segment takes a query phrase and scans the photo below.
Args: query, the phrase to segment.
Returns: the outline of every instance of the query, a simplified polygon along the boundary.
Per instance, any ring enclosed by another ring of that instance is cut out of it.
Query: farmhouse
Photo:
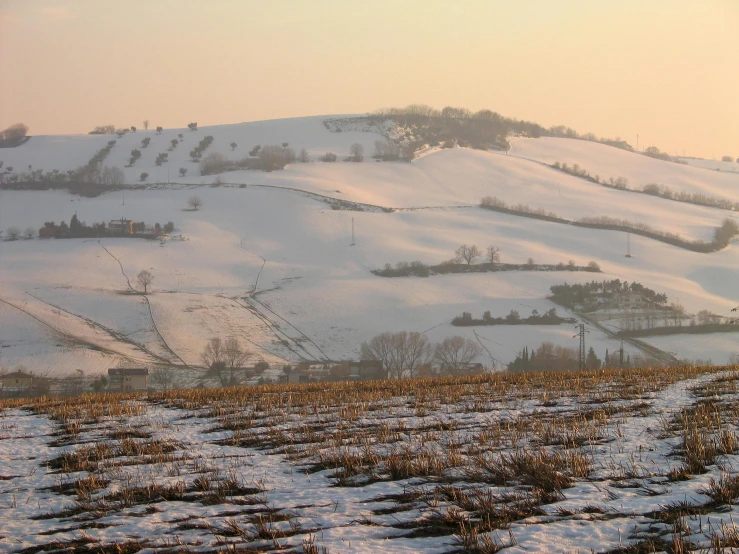
[[[112,235],[130,235],[134,234],[134,222],[131,220],[123,219],[111,220],[108,225],[108,233]]]
[[[643,295],[637,293],[627,292],[614,294],[614,300],[618,309],[624,310],[643,309],[649,308],[649,301],[645,299]]]
[[[471,362],[469,363],[463,364],[456,368],[444,367],[440,368],[440,374],[443,376],[470,376],[482,374],[485,370],[483,365],[480,363]]]
[[[148,389],[148,368],[109,368],[108,373],[109,378],[108,385],[108,391],[113,392],[144,391]]]
[[[376,360],[362,360],[358,362],[349,362],[349,376],[351,380],[379,380],[388,378],[387,370],[383,368],[382,361]]]
[[[10,392],[14,393],[26,391],[32,387],[34,383],[34,375],[20,371],[14,371],[14,372],[1,376],[2,382],[2,390],[5,392]]]

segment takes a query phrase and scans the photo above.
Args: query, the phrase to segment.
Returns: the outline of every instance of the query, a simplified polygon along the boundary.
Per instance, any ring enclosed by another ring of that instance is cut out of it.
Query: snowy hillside
[[[734,246],[709,254],[696,253],[640,236],[630,236],[631,258],[625,258],[627,238],[623,232],[588,229],[479,209],[480,198],[493,195],[511,205],[522,203],[570,219],[593,216],[620,217],[689,239],[712,240],[715,227],[734,212],[607,188],[545,166],[556,161],[578,164],[593,174],[628,178],[632,186],[657,183],[739,201],[739,175],[655,160],[595,143],[563,139],[517,139],[508,154],[457,148],[431,151],[413,162],[376,162],[369,157],[380,134],[369,132],[330,132],[318,117],[200,128],[129,133],[117,140],[104,164],[122,168],[145,136],[152,140],[133,167],[124,169],[127,185],[137,184],[141,172],[149,172],[151,186],[86,198],[59,191],[1,191],[0,196],[0,229],[40,227],[47,221],[69,221],[73,214],[89,224],[121,217],[149,223],[174,221],[176,231],[159,242],[128,238],[24,240],[0,241],[0,367],[24,366],[39,372],[64,373],[77,369],[100,374],[117,363],[199,365],[202,348],[210,337],[240,337],[258,357],[275,364],[356,358],[361,343],[384,331],[420,331],[436,342],[454,334],[472,338],[489,349],[479,361],[498,368],[514,359],[523,346],[535,347],[547,340],[563,346],[577,347],[572,325],[455,327],[449,322],[464,311],[503,317],[513,309],[528,317],[533,309],[543,312],[555,306],[547,298],[550,285],[617,278],[641,283],[680,302],[691,315],[705,309],[727,316],[734,305],[739,262]],[[369,271],[407,260],[435,264],[450,259],[460,244],[499,245],[503,262],[524,264],[530,257],[540,264],[596,262],[605,273],[520,271],[397,278],[378,278]],[[288,143],[295,151],[305,147],[314,161],[292,164],[277,172],[239,171],[201,177],[188,152],[207,134],[215,138],[209,150],[237,160],[256,145]],[[5,167],[67,170],[83,165],[112,137],[34,137],[18,148],[0,150]],[[724,363],[737,349],[733,334],[714,334],[707,350],[700,334],[645,339],[672,356]],[[619,348],[619,341],[592,325],[586,341],[599,355]],[[327,152],[348,157],[351,143],[364,145],[365,162],[321,163],[315,158]],[[155,275],[149,298],[134,293],[128,285],[143,268]],[[160,168],[153,161],[180,133],[184,138]],[[364,211],[332,209],[334,200],[376,205]],[[204,205],[197,211],[185,210],[188,197],[200,196]],[[638,355],[639,349],[627,343],[627,351]],[[180,166],[189,169],[183,179],[178,174]]]

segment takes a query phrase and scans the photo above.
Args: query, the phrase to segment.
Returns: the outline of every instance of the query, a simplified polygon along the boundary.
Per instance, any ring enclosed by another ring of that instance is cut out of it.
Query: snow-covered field
[[[295,385],[187,391],[113,398],[103,395],[56,400],[24,400],[27,404],[0,408],[0,550],[6,552],[199,552],[390,553],[673,552],[729,552],[739,536],[735,526],[739,484],[737,475],[736,372],[694,368],[531,374],[353,384]]]
[[[123,238],[2,241],[0,247],[0,367],[21,366],[51,375],[81,369],[92,375],[120,363],[200,365],[200,353],[208,338],[236,336],[249,345],[255,357],[279,365],[295,361],[356,358],[361,343],[384,331],[420,331],[434,342],[456,334],[479,340],[491,351],[479,361],[498,368],[512,360],[524,345],[534,348],[547,339],[559,345],[576,347],[572,325],[460,328],[451,326],[450,320],[464,311],[504,316],[513,308],[526,318],[533,308],[543,313],[554,305],[546,299],[551,285],[613,278],[639,282],[680,302],[690,314],[705,309],[727,316],[736,304],[737,256],[734,245],[712,254],[695,253],[637,236],[631,236],[632,258],[625,258],[626,236],[618,232],[586,229],[481,210],[476,206],[483,196],[495,196],[510,204],[524,203],[571,219],[597,215],[624,218],[692,239],[711,240],[714,228],[735,213],[605,188],[548,168],[540,162],[578,163],[592,174],[628,177],[633,186],[652,183],[739,200],[739,175],[658,161],[595,143],[563,139],[519,139],[508,154],[464,149],[435,150],[411,163],[371,161],[372,144],[384,137],[370,132],[328,132],[321,118],[303,118],[203,128],[130,133],[119,139],[104,164],[122,167],[130,152],[146,135],[152,142],[132,168],[124,169],[129,185],[145,170],[158,184],[144,190],[115,191],[90,199],[55,191],[0,191],[0,229],[40,227],[47,221],[69,221],[73,214],[89,224],[123,217],[148,223],[174,221],[176,232],[162,242]],[[257,144],[289,143],[295,150],[305,147],[314,157],[328,151],[344,157],[354,141],[365,145],[364,163],[297,163],[275,172],[240,171],[221,174],[224,185],[213,186],[214,176],[200,177],[188,153],[201,137],[210,134],[215,139],[210,149],[235,159]],[[505,272],[387,279],[369,273],[385,264],[418,260],[433,265],[449,259],[462,243],[500,246],[502,262],[523,263],[531,256],[537,263],[598,262],[604,274],[560,272]],[[0,158],[6,166],[67,170],[84,164],[111,137],[34,137],[19,148],[0,150]],[[721,364],[738,349],[730,336],[710,342],[717,349],[706,352],[704,336],[671,336],[672,344],[648,341],[685,359],[702,358]],[[156,277],[148,301],[131,292],[127,281],[146,268]],[[619,342],[592,327],[586,341],[600,357],[619,348]],[[393,209],[359,211],[337,210],[316,195]],[[181,133],[185,141],[170,153],[170,182],[167,186],[167,168],[153,165],[154,157]],[[195,194],[204,201],[199,211],[185,211],[187,198]],[[189,168],[186,178],[175,176],[180,166]]]

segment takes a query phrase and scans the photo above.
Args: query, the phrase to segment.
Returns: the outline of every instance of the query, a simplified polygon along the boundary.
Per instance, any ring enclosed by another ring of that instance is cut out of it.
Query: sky
[[[672,154],[706,157],[739,156],[739,0],[439,0],[380,0],[360,2],[348,0],[125,0],[0,0],[0,129],[17,122],[27,123],[31,134],[86,133],[97,125],[142,126],[145,119],[153,126],[183,127],[192,121],[207,125],[311,115],[363,113],[414,103],[484,109],[548,126],[561,124],[606,137],[619,137],[638,147],[656,146]]]

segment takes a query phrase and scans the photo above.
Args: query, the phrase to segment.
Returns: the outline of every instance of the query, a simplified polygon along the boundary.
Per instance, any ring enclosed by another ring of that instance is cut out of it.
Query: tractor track
[[[251,297],[257,292],[259,279],[265,266],[266,266],[267,260],[262,256],[245,248],[243,245],[243,238],[240,243],[241,248],[250,254],[259,258],[263,261],[262,266],[261,266],[255,281],[254,287],[251,293]]]
[[[130,345],[138,349],[147,354],[157,361],[167,364],[171,364],[171,360],[165,358],[151,351],[142,344],[136,342],[119,332],[105,326],[94,320],[76,313],[44,300],[26,291],[26,294],[45,304],[79,319],[83,320],[91,326],[104,332],[116,340]]]
[[[141,295],[147,306],[153,329],[166,349],[186,367],[190,367],[170,346],[161,333],[156,323],[150,301],[149,300],[146,295]],[[98,244],[118,263],[122,274],[126,280],[130,290],[139,294],[141,294],[133,288],[120,260],[114,255],[98,240]]]
[[[137,361],[134,359],[127,355],[91,342],[60,330],[56,327],[21,307],[6,300],[0,298],[0,302],[1,302],[25,314],[44,326],[50,329],[55,333],[68,340],[85,346],[93,350],[104,352],[113,355],[121,357],[128,360]]]
[[[313,345],[324,358],[324,360],[328,361],[332,361],[314,341],[298,328],[289,321],[275,312],[267,305],[262,302],[256,298],[252,296],[247,300],[252,300],[257,303],[263,307],[275,316],[283,321],[292,328],[299,333],[302,337]]]
[[[248,297],[244,297],[245,305],[237,301],[239,300],[232,299],[236,304],[252,313],[259,319],[273,332],[280,342],[301,360],[312,360],[318,362],[319,360],[297,341],[282,331],[278,325],[268,317],[262,313],[248,302]],[[303,354],[299,353],[297,349],[302,350]]]
[[[262,263],[251,292],[248,297],[243,298],[250,310],[254,313],[277,334],[285,337],[309,356],[316,361],[320,361],[295,339],[291,337],[281,330],[278,324],[272,320],[251,304],[252,300],[257,303],[298,332],[301,337],[305,340],[312,344],[325,359],[330,361],[330,359],[315,342],[298,328],[256,298],[259,279],[267,262],[266,258],[245,248],[242,239],[241,244],[241,248],[250,254],[261,259]],[[293,348],[287,347],[294,353],[304,359],[304,357],[296,352]]]

